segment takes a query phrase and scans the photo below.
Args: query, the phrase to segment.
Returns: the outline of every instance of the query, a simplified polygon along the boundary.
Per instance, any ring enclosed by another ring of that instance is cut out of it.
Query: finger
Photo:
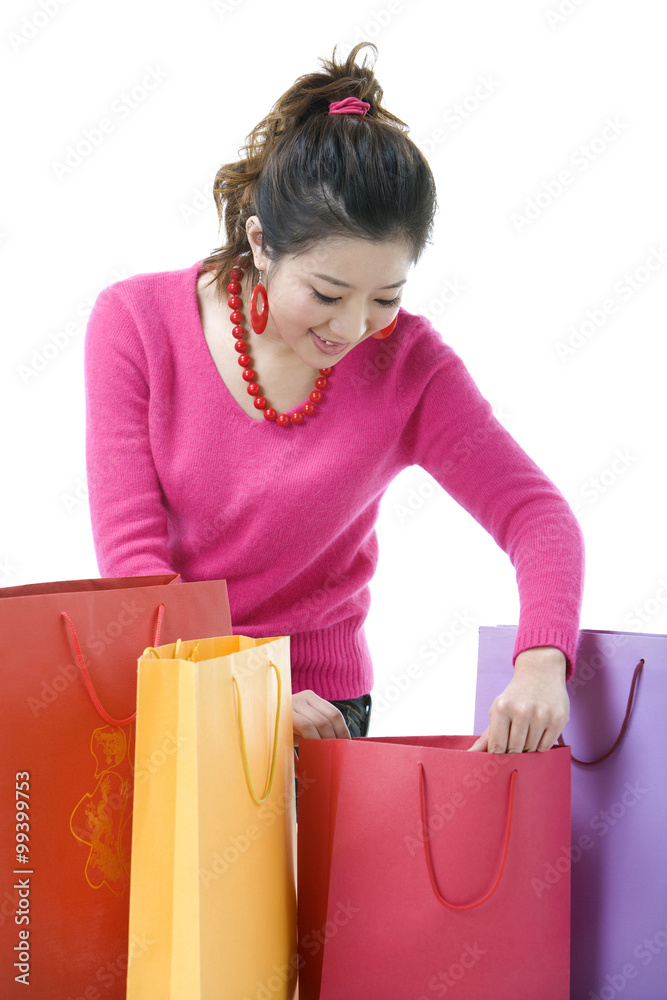
[[[351,738],[343,716],[335,706],[330,705],[326,708],[322,708],[309,702],[302,702],[297,710],[293,712],[293,728],[296,733],[303,738]]]
[[[550,749],[556,744],[561,731],[561,727],[557,725],[546,727],[536,748],[539,753]]]
[[[544,720],[543,731],[536,749],[541,752],[552,748],[557,742],[561,734],[569,719],[569,699],[566,699],[563,705]]]
[[[468,748],[468,752],[472,751],[477,752],[486,752],[488,747],[488,726],[484,733],[476,739],[472,746]]]
[[[320,738],[320,734],[315,719],[310,717],[307,707],[298,711],[293,708],[293,727],[294,743],[298,746],[299,739],[307,739]]]
[[[514,716],[510,724],[508,737],[507,748],[507,753],[522,753],[526,747],[529,730],[528,722],[520,717]]]
[[[332,725],[322,714],[319,710],[311,705],[301,702],[297,710],[293,708],[293,732],[301,738],[315,739],[320,738],[335,738],[335,732]]]
[[[336,738],[350,739],[352,738],[344,716],[335,706],[328,706],[337,714],[330,721],[333,727]]]
[[[488,752],[493,753],[503,753],[507,752],[509,736],[510,722],[509,718],[500,710],[492,706],[490,713],[490,725],[488,731]]]
[[[320,733],[322,738],[352,738],[342,713],[338,708],[312,691],[308,691],[307,696],[308,705],[320,715]]]
[[[527,733],[525,737],[523,752],[535,752],[541,744],[544,733],[545,732],[543,723],[538,722],[534,722],[529,725]]]

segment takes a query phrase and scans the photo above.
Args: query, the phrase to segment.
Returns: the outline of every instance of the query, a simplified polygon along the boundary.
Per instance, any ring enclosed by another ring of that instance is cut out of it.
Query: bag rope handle
[[[426,828],[426,807],[424,789],[424,768],[422,763],[418,762],[420,781],[420,804],[422,836],[428,873],[435,896],[441,904],[449,909],[457,911],[464,911],[472,909],[482,904],[492,896],[498,887],[503,874],[509,846],[512,822],[515,783],[518,772],[516,769],[511,772],[506,827],[505,832],[503,853],[495,880],[490,888],[482,897],[468,904],[454,904],[445,899],[438,888],[433,867]]]
[[[136,719],[136,710],[130,715],[124,719],[116,719],[109,714],[101,703],[94,686],[86,665],[73,621],[67,612],[62,611],[61,615],[67,623],[71,632],[75,656],[82,678],[91,700],[100,717],[109,725],[117,727],[123,727],[128,725]],[[165,605],[161,603],[158,608],[158,612],[156,624],[154,646],[158,645]]]
[[[242,716],[242,707],[240,691],[236,678],[232,675],[232,681],[236,690],[238,706],[237,712],[238,717],[241,751],[247,785],[253,800],[259,805],[265,804],[271,793],[274,780],[278,751],[279,725],[281,709],[281,678],[279,670],[274,663],[270,662],[270,666],[274,669],[277,679],[277,706],[271,766],[264,793],[260,798],[256,794],[249,765]]]
[[[149,653],[156,659],[161,659],[160,650],[151,646],[145,648],[142,654],[142,658],[147,658]],[[181,659],[180,650],[182,643],[182,638],[177,638],[173,653],[171,657],[164,657],[167,659]],[[189,656],[182,658],[188,661],[197,662],[199,657],[199,642],[197,642]]]
[[[636,688],[645,660],[641,659],[635,668],[633,676],[624,719],[618,736],[610,750],[604,755],[593,761],[584,761],[571,756],[573,762],[582,766],[594,766],[608,759],[616,750],[620,744],[626,732],[634,702]],[[565,745],[562,733],[557,740],[559,746],[564,747]]]

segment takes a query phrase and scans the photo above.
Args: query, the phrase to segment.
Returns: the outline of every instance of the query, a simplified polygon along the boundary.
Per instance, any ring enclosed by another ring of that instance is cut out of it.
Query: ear
[[[262,230],[261,223],[257,215],[252,215],[246,222],[246,232],[247,236],[253,256],[253,261],[256,268],[266,273],[269,261],[262,248]]]

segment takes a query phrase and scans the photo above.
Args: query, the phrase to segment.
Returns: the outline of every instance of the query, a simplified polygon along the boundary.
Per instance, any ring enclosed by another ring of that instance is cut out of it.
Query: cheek
[[[276,302],[275,313],[276,317],[284,328],[299,331],[320,325],[326,321],[325,307],[315,301],[309,293],[298,292],[288,296],[281,296],[280,300]]]

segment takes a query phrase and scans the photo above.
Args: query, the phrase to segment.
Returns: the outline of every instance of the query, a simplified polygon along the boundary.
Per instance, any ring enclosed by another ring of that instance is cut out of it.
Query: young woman
[[[255,636],[290,634],[295,737],[347,737],[368,733],[373,672],[364,630],[378,553],[375,525],[382,494],[400,470],[418,463],[483,526],[508,554],[516,570],[521,605],[512,681],[490,707],[490,727],[472,749],[501,752],[545,750],[554,744],[569,715],[566,681],[574,663],[582,592],[583,550],[580,528],[563,496],[497,421],[458,356],[443,341],[427,319],[401,308],[402,289],[430,238],[437,203],[432,172],[401,121],[381,106],[383,94],[371,66],[355,62],[362,43],[343,62],[322,60],[323,72],[300,77],[249,136],[239,161],[220,168],[213,191],[227,242],[208,257],[182,270],[135,275],[100,292],[86,332],[87,454],[91,516],[100,574],[109,576],[179,572],[184,580],[227,579],[234,631]]]

